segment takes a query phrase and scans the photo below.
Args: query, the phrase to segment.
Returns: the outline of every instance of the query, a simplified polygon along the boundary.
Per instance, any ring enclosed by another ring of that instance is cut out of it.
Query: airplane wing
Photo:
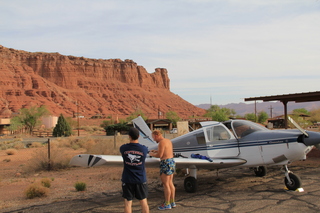
[[[140,133],[139,142],[139,143],[144,145],[148,147],[148,150],[154,149],[154,147],[157,147],[157,143],[152,139],[152,133],[151,131],[141,116],[138,116],[138,117],[132,120],[134,127],[138,129]]]
[[[179,158],[174,158],[177,168],[191,168],[197,167],[195,168],[211,169],[226,168],[235,166],[240,165],[246,163],[246,160],[237,158],[230,158],[226,159],[222,158],[212,158],[210,161],[202,159],[189,158],[185,158],[177,157]],[[122,156],[118,155],[100,155],[84,154],[75,155],[71,160],[69,164],[72,166],[90,167],[103,165],[110,166],[123,166],[123,161]],[[158,168],[160,160],[159,158],[147,157],[145,162],[147,167],[151,167]]]

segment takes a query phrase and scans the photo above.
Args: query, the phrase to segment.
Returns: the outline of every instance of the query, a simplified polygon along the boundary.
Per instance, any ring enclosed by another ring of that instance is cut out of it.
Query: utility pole
[[[76,102],[77,108],[77,123],[78,137],[80,135],[79,130],[79,106],[78,101]]]
[[[270,118],[273,118],[273,116],[272,112],[273,108],[271,104],[269,109],[268,107],[269,110],[270,108]]]
[[[255,122],[257,122],[257,104],[255,99]]]

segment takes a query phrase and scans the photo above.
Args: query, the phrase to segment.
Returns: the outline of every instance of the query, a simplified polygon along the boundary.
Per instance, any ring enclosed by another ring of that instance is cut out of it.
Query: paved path
[[[222,170],[219,175],[218,180],[215,171],[200,170],[198,174],[198,191],[195,193],[186,193],[183,188],[183,183],[184,177],[176,177],[175,180],[177,197],[176,195],[177,208],[167,211],[174,213],[181,213],[198,212],[202,213],[211,212],[235,212],[239,213],[244,212],[291,212],[306,212],[310,213],[315,212],[320,212],[320,169],[311,165],[307,166],[290,166],[291,171],[300,176],[302,180],[304,192],[288,191],[284,190],[284,174],[279,169],[279,167],[269,169],[269,173],[264,177],[255,177],[252,171],[246,168]],[[7,212],[34,213],[50,212],[54,213],[75,212],[91,212],[95,213],[106,212],[123,212],[123,200],[119,191],[118,193],[109,194],[105,195],[100,192],[89,198],[56,202],[51,204],[45,205],[34,206],[7,211]],[[163,193],[162,188],[156,183],[150,183],[150,195],[148,199],[150,208],[150,212],[158,212],[157,207],[163,199]],[[141,212],[139,206],[139,202],[134,200],[133,212]]]

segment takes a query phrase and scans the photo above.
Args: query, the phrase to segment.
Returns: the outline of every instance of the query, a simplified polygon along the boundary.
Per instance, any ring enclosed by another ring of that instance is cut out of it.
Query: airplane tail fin
[[[139,142],[139,143],[144,145],[148,147],[149,151],[150,149],[150,147],[156,147],[157,145],[155,141],[153,141],[152,137],[152,133],[151,131],[141,116],[138,117],[132,120],[133,124],[134,127],[138,129],[140,133]]]

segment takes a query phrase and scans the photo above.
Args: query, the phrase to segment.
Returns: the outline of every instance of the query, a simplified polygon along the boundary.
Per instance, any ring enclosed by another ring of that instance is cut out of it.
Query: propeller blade
[[[288,115],[288,120],[298,129],[307,137],[309,136],[307,132],[303,129],[289,116]]]

